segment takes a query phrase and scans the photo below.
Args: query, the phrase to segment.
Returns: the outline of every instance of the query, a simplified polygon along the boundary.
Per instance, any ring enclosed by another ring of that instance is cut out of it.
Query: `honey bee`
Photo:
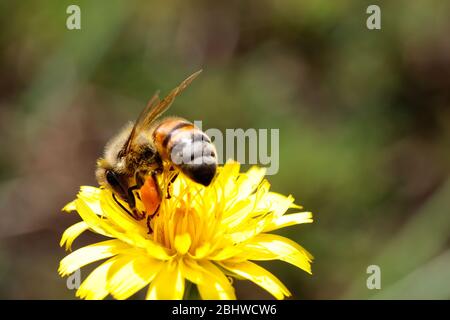
[[[164,99],[160,100],[157,93],[152,97],[134,124],[130,123],[107,143],[103,157],[97,160],[96,177],[99,184],[111,190],[116,201],[131,216],[137,220],[143,220],[147,215],[147,222],[149,226],[149,219],[157,212],[162,196],[155,177],[162,172],[164,163],[168,163],[171,169],[180,171],[192,180],[205,186],[210,184],[215,175],[217,167],[217,161],[216,150],[209,137],[190,122],[182,118],[174,117],[169,117],[157,120],[159,116],[169,108],[175,99],[199,74],[201,70],[190,76],[168,94]],[[136,196],[142,200],[146,213],[138,210],[136,204]],[[126,209],[119,200],[126,202],[130,210]]]

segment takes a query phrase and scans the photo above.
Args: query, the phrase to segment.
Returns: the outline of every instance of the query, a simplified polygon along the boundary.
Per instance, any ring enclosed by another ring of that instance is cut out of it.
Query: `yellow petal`
[[[235,292],[233,287],[230,281],[220,269],[212,263],[206,260],[198,263],[206,272],[204,273],[205,281],[202,283],[197,285],[201,298],[205,300],[235,300],[236,298]]]
[[[79,194],[78,192],[77,198],[83,200],[89,207],[93,212],[95,214],[100,216],[104,215],[104,213],[101,208],[100,203],[100,199],[104,191],[105,190],[103,190],[99,188],[88,186],[81,186]]]
[[[109,293],[107,286],[107,275],[109,270],[112,265],[117,259],[117,257],[113,257],[102,264],[91,272],[88,276],[83,282],[80,286],[75,295],[83,299],[94,300],[100,300],[105,298]]]
[[[253,166],[245,173],[241,173],[238,178],[236,182],[236,186],[238,189],[237,200],[245,199],[251,195],[259,186],[261,182],[264,178],[266,171],[266,169],[255,166]]]
[[[70,213],[68,212],[76,211],[76,204],[75,200],[73,201],[72,201],[67,204],[63,207],[62,211],[66,212]]]
[[[273,260],[278,259],[291,264],[311,274],[311,262],[313,257],[303,248],[295,242],[287,238],[281,236],[269,234],[260,234],[257,235],[241,246],[243,250],[241,256],[246,259],[251,260]],[[238,254],[237,258],[239,258]]]
[[[195,253],[194,257],[197,259],[201,259],[205,257],[210,253],[211,247],[210,243],[207,242],[199,246],[195,249]]]
[[[62,247],[65,243],[65,249],[67,250],[71,250],[71,246],[73,242],[78,236],[89,228],[89,227],[86,222],[82,221],[71,226],[65,230],[60,241],[60,246]]]
[[[294,199],[292,196],[285,196],[281,194],[273,192],[267,192],[257,203],[257,210],[267,209],[273,212],[275,216],[281,216],[293,205]]]
[[[240,164],[237,162],[230,159],[226,161],[226,163],[220,170],[219,174],[216,181],[220,184],[221,183],[226,183],[228,182],[239,175]]]
[[[175,248],[179,254],[183,255],[187,253],[191,245],[191,238],[189,233],[185,233],[181,235],[177,235],[175,238]]]
[[[105,219],[101,219],[95,212],[89,204],[83,199],[80,198],[76,200],[77,211],[80,216],[89,226],[93,231],[97,233],[105,236],[112,237],[110,233],[106,231],[107,227],[106,222],[105,224]]]
[[[291,295],[287,288],[281,283],[281,281],[268,271],[261,267],[249,261],[237,263],[227,262],[220,262],[219,264],[228,270],[253,282],[261,287],[273,295],[277,299],[282,299],[286,296],[290,296]]]
[[[86,200],[98,201],[100,198],[103,191],[101,188],[90,186],[81,186],[79,191],[78,196],[83,198]]]
[[[227,238],[233,243],[237,244],[245,241],[249,239],[262,232],[266,226],[272,220],[267,218],[252,219],[245,224],[242,224],[237,231],[227,235]]]
[[[300,205],[298,205],[294,203],[292,203],[290,207],[291,208],[298,209],[302,209],[304,208]]]
[[[109,270],[108,277],[109,278],[107,286],[108,291],[112,294],[114,298],[121,300],[128,298],[140,290],[152,281],[162,266],[163,262],[158,260],[149,258],[144,256],[128,255],[121,255]]]
[[[145,246],[147,253],[148,254],[152,257],[159,260],[168,260],[172,258],[167,252],[167,249],[163,247],[159,244],[149,239],[143,240],[142,246]]]
[[[262,168],[257,166],[252,166],[246,173],[241,175],[238,180],[239,185],[240,189],[240,192],[244,194],[244,195],[248,195],[254,191],[258,186],[264,178],[264,177],[266,173],[266,168]]]
[[[242,249],[238,246],[234,246],[231,242],[231,244],[227,246],[223,246],[223,247],[217,250],[207,257],[211,260],[218,260],[216,261],[224,260],[228,259],[237,255],[241,253]]]
[[[82,267],[93,262],[107,258],[108,258],[117,254],[122,250],[129,248],[129,245],[119,240],[115,239],[113,240],[109,240],[93,244],[79,249],[71,253],[61,260],[60,265],[58,271],[62,276],[70,274]]]
[[[205,281],[204,274],[204,270],[198,265],[197,261],[196,261],[192,259],[187,258],[180,260],[179,264],[181,275],[186,279],[193,283],[197,284],[206,282]]]
[[[117,204],[109,192],[105,191],[105,195],[100,199],[101,207],[103,212],[107,212],[107,216],[110,221],[124,230],[131,234],[132,233],[142,234],[145,235],[148,231],[144,224],[139,223],[138,221],[134,219]]]
[[[214,183],[215,187],[217,185],[222,192],[223,193],[219,196],[229,199],[235,198],[238,193],[235,181],[239,174],[240,163],[229,160],[220,171]]]
[[[185,286],[185,281],[182,275],[177,261],[170,261],[168,263],[167,261],[151,283],[149,289],[147,293],[146,299],[155,300],[179,300],[183,298]]]
[[[93,210],[88,206],[84,200],[78,198],[77,203],[77,209],[79,214],[82,218],[95,232],[105,236],[117,238],[132,246],[138,246],[146,249],[149,255],[156,258],[165,260],[170,258],[165,249],[150,239],[145,238],[141,231],[137,233],[129,232],[125,233],[110,223],[109,219],[101,218],[95,214]]]
[[[313,221],[311,212],[298,212],[300,213],[295,213],[284,215],[281,216],[275,219],[264,228],[264,232],[268,232],[274,230],[290,226],[298,224],[308,223],[312,223]]]
[[[220,269],[212,263],[208,261],[197,261],[190,259],[185,259],[180,262],[180,268],[184,277],[193,283],[197,285],[201,298],[207,300],[227,300],[236,299],[234,289],[228,279]]]
[[[242,221],[246,219],[250,213],[254,210],[254,203],[249,199],[244,199],[236,203],[235,203],[233,207],[226,210],[224,217],[221,222],[223,226],[224,224],[227,228],[231,229],[239,225]]]

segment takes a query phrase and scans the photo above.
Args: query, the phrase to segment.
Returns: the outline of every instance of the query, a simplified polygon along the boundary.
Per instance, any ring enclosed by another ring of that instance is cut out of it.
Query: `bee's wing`
[[[155,119],[156,119],[170,107],[176,97],[203,71],[201,69],[190,76],[186,79],[178,86],[174,89],[173,89],[161,102],[157,93],[151,98],[146,107],[141,113],[136,122],[123,148],[123,154],[127,154],[132,148],[133,144],[135,138],[141,130],[149,127]]]
[[[177,87],[170,92],[163,100],[158,103],[155,103],[153,107],[149,108],[149,107],[146,108],[147,112],[142,115],[137,123],[138,128],[143,128],[147,127],[158,117],[170,107],[176,97],[203,71],[200,70],[190,76],[186,79]]]
[[[125,155],[129,153],[132,147],[134,139],[136,135],[142,127],[141,124],[143,120],[150,111],[155,108],[156,105],[160,103],[159,94],[159,92],[156,92],[149,101],[144,109],[143,109],[135,123],[120,153],[118,154],[123,155]]]

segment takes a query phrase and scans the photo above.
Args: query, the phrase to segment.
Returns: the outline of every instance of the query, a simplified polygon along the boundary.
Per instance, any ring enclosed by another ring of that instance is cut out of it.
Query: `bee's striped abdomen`
[[[177,118],[168,118],[163,120],[160,124],[156,126],[155,130],[153,132],[153,140],[158,152],[162,158],[166,160],[170,160],[168,149],[169,142],[173,137],[176,132],[182,129],[192,130],[194,128],[193,124],[183,119]]]
[[[153,132],[154,143],[162,159],[168,160],[193,180],[206,186],[209,185],[215,174],[217,165],[217,160],[216,151],[208,136],[198,128],[186,120],[179,118],[169,118],[164,120],[157,126]]]

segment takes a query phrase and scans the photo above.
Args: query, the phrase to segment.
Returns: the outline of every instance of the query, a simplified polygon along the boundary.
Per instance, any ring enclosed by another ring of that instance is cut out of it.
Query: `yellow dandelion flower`
[[[312,257],[306,250],[292,240],[268,232],[292,225],[312,222],[311,212],[286,213],[289,208],[301,209],[294,202],[293,197],[270,192],[264,169],[255,166],[245,173],[240,173],[240,165],[235,162],[229,162],[218,169],[218,174],[210,186],[206,187],[195,183],[180,173],[173,182],[173,172],[165,171],[158,178],[158,184],[167,196],[163,197],[158,213],[150,220],[151,233],[145,220],[138,221],[131,218],[121,206],[126,207],[126,203],[118,204],[108,189],[83,186],[76,199],[65,207],[65,211],[77,211],[82,220],[68,228],[62,236],[60,245],[69,250],[73,242],[81,233],[88,230],[112,239],[85,246],[69,254],[60,261],[59,272],[64,277],[91,263],[104,260],[83,282],[76,293],[77,297],[88,299],[102,299],[110,295],[117,299],[126,299],[147,286],[146,299],[183,299],[186,280],[196,285],[202,299],[237,299],[229,277],[251,280],[280,300],[290,295],[289,290],[271,273],[251,261],[270,260],[282,260],[310,273]]]

